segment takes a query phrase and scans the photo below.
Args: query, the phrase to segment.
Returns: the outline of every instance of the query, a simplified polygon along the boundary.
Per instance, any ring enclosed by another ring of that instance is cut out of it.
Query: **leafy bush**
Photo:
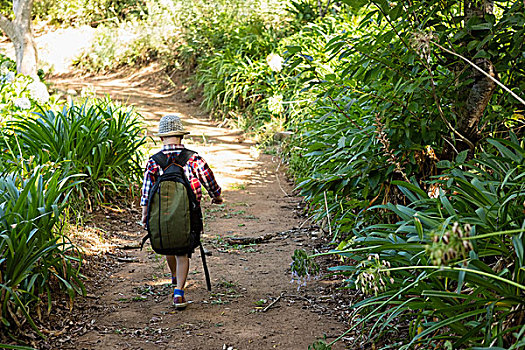
[[[44,309],[49,313],[52,307],[51,293],[58,288],[65,290],[71,298],[84,292],[79,272],[80,262],[77,251],[62,233],[63,210],[75,183],[57,168],[50,172],[39,166],[33,169],[25,170],[25,166],[21,165],[17,172],[0,175],[0,302],[1,306],[0,329],[4,329],[5,334],[27,322],[42,336],[31,316],[36,312],[41,318],[41,309],[45,299],[47,301]]]
[[[38,110],[40,106],[47,108],[56,104],[56,96],[50,97],[45,84],[40,81],[36,81],[32,78],[25,76],[16,74],[16,65],[14,61],[4,56],[0,55],[0,126],[2,126],[15,115],[22,118],[30,116],[30,113]]]
[[[101,203],[106,202],[111,198],[125,197],[133,191],[139,181],[137,177],[140,172],[142,156],[141,148],[146,142],[145,129],[138,115],[131,109],[115,105],[109,100],[86,101],[82,106],[67,106],[59,111],[48,110],[37,114],[37,118],[19,119],[8,123],[15,135],[11,140],[11,149],[17,149],[15,142],[19,143],[24,158],[34,157],[40,165],[49,162],[65,165],[70,174],[84,175],[83,184],[78,190],[79,198],[92,202]]]
[[[299,144],[300,148],[293,149],[290,161],[290,166],[297,179],[297,186],[307,201],[311,203],[311,209],[318,219],[326,218],[327,208],[334,224],[334,232],[347,234],[359,221],[370,220],[373,214],[365,210],[376,202],[381,193],[392,191],[389,184],[394,178],[403,179],[397,171],[396,162],[386,155],[375,133],[375,125],[356,107],[345,115],[323,116],[303,122],[300,126],[305,132],[295,140],[295,144]],[[327,196],[329,207],[325,207],[324,197]]]
[[[40,318],[43,299],[47,300],[46,310],[50,312],[54,293],[60,288],[66,291],[71,299],[77,294],[83,293],[80,271],[80,254],[61,231],[69,218],[65,210],[77,206],[91,206],[115,199],[131,198],[139,180],[142,157],[142,147],[146,141],[144,127],[137,114],[131,109],[115,105],[109,100],[90,100],[79,106],[67,106],[57,111],[41,109],[37,115],[28,116],[11,115],[6,127],[2,129],[0,144],[0,277],[1,327],[16,336],[15,330],[28,323],[42,336],[33,320],[35,311]]]
[[[524,216],[523,149],[523,118],[519,98],[510,93],[522,91],[523,73],[511,70],[523,60],[522,29],[524,5],[520,2],[499,2],[494,14],[464,20],[458,2],[398,2],[349,0],[344,3],[366,5],[353,16],[334,14],[335,20],[343,23],[341,31],[302,31],[303,37],[288,47],[290,69],[297,69],[306,94],[298,97],[313,100],[302,123],[298,123],[298,134],[290,148],[290,164],[299,177],[299,187],[319,217],[330,215],[335,245],[343,240],[335,253],[346,258],[346,263],[333,269],[349,276],[348,283],[368,295],[354,307],[352,329],[364,325],[363,336],[388,348],[441,348],[522,347],[524,288],[522,269]],[[498,78],[508,88],[491,90],[484,102],[467,96],[482,78],[464,58],[495,70]],[[465,108],[477,105],[479,118],[466,124]],[[320,35],[324,40],[323,49],[312,51],[304,36],[315,42]],[[510,128],[517,134],[504,140],[493,137],[508,134]]]
[[[523,135],[523,117],[518,101],[504,90],[496,89],[485,109],[480,105],[479,119],[470,121],[480,127],[466,127],[465,117],[460,115],[465,105],[475,105],[480,102],[474,99],[468,102],[464,92],[472,88],[474,77],[465,77],[473,68],[462,59],[443,50],[443,46],[452,45],[452,50],[466,55],[472,59],[476,54],[475,48],[464,50],[470,44],[465,35],[482,35],[481,42],[470,37],[480,50],[487,46],[499,78],[519,92],[524,79],[515,79],[523,73],[514,73],[509,69],[523,59],[513,51],[507,55],[496,54],[495,47],[512,37],[520,47],[523,36],[513,36],[522,30],[515,26],[523,15],[523,4],[504,3],[494,16],[487,15],[490,23],[476,25],[469,23],[463,28],[449,24],[442,18],[449,9],[435,2],[428,6],[415,5],[409,9],[427,20],[424,29],[416,29],[408,23],[413,19],[404,9],[405,2],[374,1],[356,17],[337,16],[344,24],[341,32],[327,31],[303,31],[304,35],[315,37],[324,34],[326,44],[323,50],[329,55],[327,61],[317,54],[308,53],[310,46],[300,41],[288,49],[294,58],[293,66],[301,70],[302,86],[319,99],[303,127],[305,134],[298,141],[292,158],[300,167],[301,157],[308,154],[317,160],[331,158],[329,163],[309,163],[305,170],[321,179],[319,184],[313,179],[304,183],[319,192],[334,189],[345,181],[355,184],[351,171],[360,167],[348,162],[346,170],[344,165],[348,157],[357,157],[370,163],[361,167],[359,178],[363,179],[353,192],[351,185],[345,191],[352,192],[350,208],[354,214],[371,203],[404,200],[389,182],[393,180],[408,179],[415,175],[419,182],[436,173],[435,163],[441,159],[452,159],[460,150],[469,149],[472,157],[478,142],[495,132],[504,132],[510,127]],[[313,134],[324,128],[324,123],[330,125],[341,123],[341,128],[331,128],[331,132]],[[469,29],[490,25],[495,25],[490,34]],[[345,117],[354,128],[343,126]],[[331,174],[338,173],[339,177],[324,177],[325,173]],[[317,139],[322,136],[320,143],[327,143],[325,147],[318,146]],[[450,8],[456,8],[458,2],[450,2]],[[341,141],[341,145],[335,145],[334,137]],[[424,30],[436,33],[432,37]],[[355,5],[358,1],[346,1]]]
[[[116,29],[114,26],[100,27],[98,37],[92,48],[77,59],[76,64],[80,69],[91,72],[107,71],[123,65],[140,64],[157,58],[169,69],[183,69],[196,72],[195,80],[203,90],[204,98],[203,105],[210,111],[221,117],[230,117],[234,115],[242,121],[237,122],[247,128],[267,122],[276,125],[285,124],[282,116],[277,115],[268,109],[268,100],[275,95],[282,96],[276,91],[295,82],[285,78],[283,74],[271,70],[267,62],[267,56],[284,50],[278,47],[279,40],[288,34],[290,27],[286,20],[285,3],[272,0],[263,0],[241,1],[175,1],[160,3],[148,1],[148,16],[142,19],[120,23]]]
[[[350,276],[349,281],[365,293],[372,296],[354,305],[355,313],[362,315],[352,328],[364,323],[369,325],[368,337],[375,338],[384,335],[396,340],[399,349],[407,349],[417,344],[426,348],[463,348],[495,346],[516,349],[522,347],[525,328],[522,322],[525,302],[525,278],[522,272],[525,260],[525,213],[521,204],[525,203],[525,144],[513,136],[512,141],[492,139],[488,141],[499,153],[484,152],[474,160],[463,163],[466,153],[460,155],[457,164],[441,163],[446,170],[444,175],[431,182],[438,188],[438,193],[433,199],[415,183],[395,182],[410,202],[407,206],[389,204],[372,207],[370,211],[386,210],[395,213],[399,219],[396,223],[356,227],[351,238],[340,246],[339,254],[356,263],[332,268]],[[408,336],[399,332],[400,325],[406,325]]]
[[[57,25],[64,24],[68,25],[83,24],[97,25],[106,21],[117,21],[135,17],[144,16],[147,9],[143,1],[117,0],[75,0],[71,1],[59,0],[42,0],[34,2],[33,15],[52,24]]]

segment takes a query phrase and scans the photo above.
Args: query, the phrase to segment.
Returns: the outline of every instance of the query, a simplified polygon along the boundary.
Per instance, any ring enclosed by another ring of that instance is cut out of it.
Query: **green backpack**
[[[151,157],[164,171],[157,179],[150,190],[147,206],[147,218],[146,225],[148,232],[142,243],[149,239],[153,250],[157,253],[163,255],[191,255],[196,247],[200,247],[208,288],[210,290],[209,276],[206,264],[204,250],[200,241],[200,235],[203,229],[202,214],[200,205],[184,172],[184,166],[195,152],[188,150],[184,148],[178,156],[173,155],[169,158],[161,151]]]

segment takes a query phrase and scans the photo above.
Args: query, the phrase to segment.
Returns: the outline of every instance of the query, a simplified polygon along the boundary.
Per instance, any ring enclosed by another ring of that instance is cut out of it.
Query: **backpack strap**
[[[161,151],[157,152],[159,153],[154,154],[151,158],[164,170],[166,169],[169,164],[168,157]]]
[[[173,158],[172,157],[172,162],[177,164],[182,167],[184,167],[188,161],[196,152],[183,148],[179,155]],[[158,152],[151,157],[164,171],[170,164],[168,156],[161,151]]]
[[[196,152],[184,148],[177,157],[174,158],[173,161],[182,167],[184,167],[189,160]]]

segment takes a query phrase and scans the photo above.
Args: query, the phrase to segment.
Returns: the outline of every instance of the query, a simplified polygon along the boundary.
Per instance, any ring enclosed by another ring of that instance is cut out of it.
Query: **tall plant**
[[[292,149],[292,164],[301,174],[300,188],[319,212],[329,213],[335,226],[334,238],[345,238],[337,253],[348,259],[346,265],[333,269],[350,275],[349,282],[368,294],[355,308],[356,326],[366,324],[371,341],[381,340],[394,348],[460,348],[500,346],[516,349],[523,345],[523,245],[523,134],[522,98],[523,72],[512,69],[523,61],[523,3],[519,1],[483,2],[423,1],[399,2],[347,0],[357,13],[358,21],[354,28],[327,37],[326,51],[332,58],[322,62],[307,53],[308,47],[300,44],[289,47],[291,67],[300,69],[303,86],[318,97]],[[504,139],[484,139],[508,134],[510,128],[517,134]],[[457,166],[445,162],[456,159]]]
[[[84,292],[79,270],[80,266],[79,253],[63,234],[62,229],[64,219],[62,213],[70,194],[76,183],[60,170],[55,170],[51,173],[39,166],[28,172],[22,170],[26,164],[21,164],[18,172],[1,175],[0,180],[0,327],[7,334],[27,322],[43,337],[33,319],[36,311],[40,316],[42,308],[49,313],[52,307],[51,293],[56,291],[57,287],[66,291],[70,298]]]
[[[12,121],[8,124],[16,137],[11,138],[11,149],[17,149],[18,143],[25,158],[35,157],[41,165],[49,161],[61,164],[69,168],[72,174],[81,174],[85,176],[83,183],[78,189],[81,198],[98,203],[105,203],[111,198],[127,196],[137,183],[142,153],[141,147],[146,143],[145,129],[137,114],[133,110],[118,106],[107,100],[95,100],[86,102],[79,106],[67,106],[58,111],[49,110],[40,112],[37,117]]]
[[[525,260],[525,216],[522,205],[525,201],[525,145],[513,136],[512,141],[491,139],[487,142],[496,149],[492,152],[484,152],[474,160],[464,163],[466,152],[462,153],[457,164],[442,163],[446,175],[432,182],[439,188],[437,196],[431,197],[416,184],[407,182],[395,182],[410,201],[408,205],[382,205],[370,208],[371,211],[386,210],[395,213],[399,220],[392,224],[380,224],[357,227],[338,253],[356,264],[336,267],[331,269],[349,275],[349,282],[368,296],[353,306],[356,316],[353,328],[364,324],[368,325],[370,339],[377,339],[388,334],[390,339],[395,339],[398,349],[408,349],[414,346],[429,348],[454,348],[491,347],[519,349],[523,344],[525,308],[525,276],[523,272]]]
[[[391,181],[411,179],[414,175],[419,182],[437,173],[436,163],[442,159],[452,159],[466,148],[471,158],[478,149],[476,145],[484,138],[512,129],[522,138],[524,128],[523,99],[518,93],[522,90],[525,72],[511,68],[523,62],[523,22],[524,4],[519,1],[498,2],[494,9],[489,1],[484,8],[480,2],[457,2],[419,1],[413,2],[357,1],[347,0],[357,13],[354,17],[346,17],[340,12],[340,20],[347,24],[342,32],[334,34],[323,32],[327,40],[325,51],[330,57],[322,62],[317,55],[308,54],[308,46],[300,43],[288,47],[290,67],[300,69],[303,86],[319,98],[312,107],[291,156],[301,169],[301,158],[319,159],[305,164],[300,188],[308,195],[318,194],[314,202],[322,206],[325,191],[337,219],[358,215],[360,210],[372,204],[403,200]],[[332,132],[323,132],[323,127],[340,123],[340,128],[329,127]],[[336,196],[336,189],[344,188],[345,196]],[[479,17],[481,12],[490,10],[494,13]],[[354,172],[363,163],[357,178]],[[480,62],[492,67],[483,69]],[[488,88],[483,93],[480,89],[483,85]],[[473,108],[478,112],[464,112]],[[510,50],[497,50],[503,46]]]

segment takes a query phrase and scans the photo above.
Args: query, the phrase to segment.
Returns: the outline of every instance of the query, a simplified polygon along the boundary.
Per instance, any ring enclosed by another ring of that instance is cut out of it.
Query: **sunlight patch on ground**
[[[255,143],[251,140],[247,140],[241,130],[230,129],[218,126],[219,122],[204,118],[206,114],[195,104],[177,102],[172,94],[153,91],[152,83],[146,76],[158,74],[158,66],[152,65],[141,69],[128,76],[123,76],[120,72],[97,77],[86,77],[84,81],[80,83],[74,79],[74,84],[68,79],[56,80],[60,89],[65,91],[72,89],[78,92],[88,90],[97,96],[109,95],[114,99],[129,105],[133,105],[143,118],[148,128],[148,136],[152,137],[156,144],[150,144],[149,154],[154,154],[160,149],[161,145],[159,138],[154,136],[158,128],[158,124],[161,117],[168,114],[179,114],[190,134],[184,140],[187,147],[197,152],[207,161],[214,172],[218,182],[222,188],[231,190],[241,188],[254,180],[255,168],[260,164],[258,161],[259,153],[255,148]]]
[[[71,225],[68,229],[68,236],[76,246],[80,248],[85,256],[99,255],[103,253],[107,253],[113,250],[117,244],[116,240],[110,241],[104,238],[106,231],[100,228],[87,226],[82,227],[78,227]]]

